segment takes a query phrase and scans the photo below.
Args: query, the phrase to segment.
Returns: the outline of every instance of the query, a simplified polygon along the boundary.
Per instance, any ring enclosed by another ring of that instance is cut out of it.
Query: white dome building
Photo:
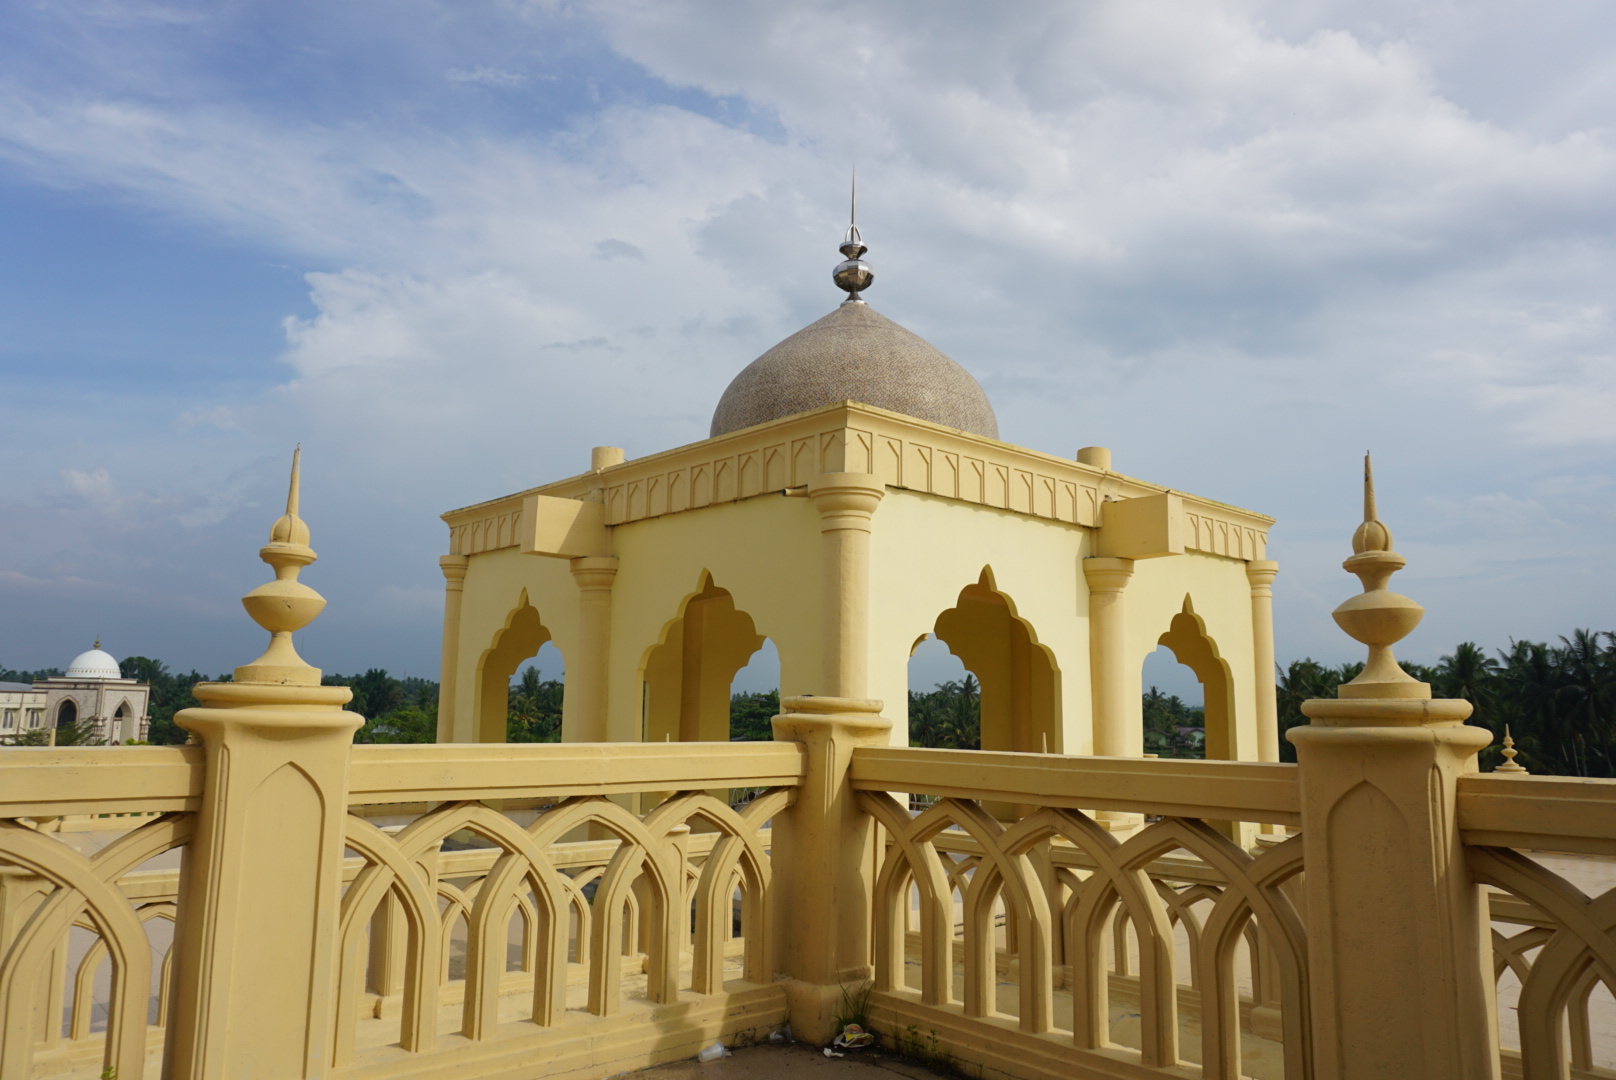
[[[0,744],[45,728],[53,732],[72,723],[90,724],[95,739],[114,745],[148,738],[150,686],[124,676],[116,659],[101,649],[99,639],[90,650],[76,656],[63,675],[25,684],[0,683]]]
[[[121,680],[123,676],[117,661],[109,654],[96,647],[77,656],[66,670],[65,679]]]

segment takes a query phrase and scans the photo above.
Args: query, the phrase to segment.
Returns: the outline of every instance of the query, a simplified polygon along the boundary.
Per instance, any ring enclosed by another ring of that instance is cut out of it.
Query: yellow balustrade
[[[1598,987],[1616,985],[1616,890],[1592,897],[1566,880],[1542,851],[1616,857],[1616,781],[1477,773],[1475,751],[1489,736],[1400,670],[1390,650],[1420,610],[1386,586],[1400,562],[1370,500],[1348,565],[1366,585],[1337,619],[1372,651],[1364,677],[1306,708],[1313,724],[1290,732],[1299,764],[892,748],[880,702],[826,695],[785,698],[771,743],[354,746],[343,688],[321,687],[290,641],[323,602],[296,578],[313,559],[295,490],[263,553],[277,579],[248,598],[272,645],[233,682],[198,687],[202,707],[180,716],[199,746],[0,749],[0,1080],[167,1077],[175,1080],[603,1077],[791,1026],[799,1039],[828,1041],[846,993],[869,987],[868,1019],[887,1041],[951,1059],[967,1073],[1018,1078],[1587,1078],[1603,1076]],[[862,526],[879,498],[861,476],[843,475],[810,491],[823,518],[825,570],[844,582],[863,574]],[[822,653],[858,652],[862,613],[827,628]],[[104,815],[112,833],[63,833],[70,815]],[[1265,603],[1269,569],[1257,566],[1252,603]],[[1503,1013],[1520,1049],[1500,1045]],[[857,689],[856,664],[831,685]],[[724,791],[762,792],[731,807]]]

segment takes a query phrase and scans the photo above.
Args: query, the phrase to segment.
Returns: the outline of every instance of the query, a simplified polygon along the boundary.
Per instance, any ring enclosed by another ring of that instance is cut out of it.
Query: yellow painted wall
[[[1089,529],[930,495],[889,488],[872,521],[870,695],[887,703],[883,715],[894,721],[893,743],[907,746],[908,662],[916,639],[933,631],[939,615],[957,605],[962,590],[976,583],[985,568],[990,569],[996,591],[1007,597],[1015,616],[1028,623],[1034,640],[1052,653],[1055,665],[1057,738],[1051,740],[1050,752],[1090,752],[1088,679],[1087,592],[1078,562],[1088,547]]]
[[[730,593],[736,609],[751,617],[756,633],[773,640],[780,655],[782,696],[816,692],[820,668],[819,590],[820,538],[818,515],[809,500],[770,494],[615,527],[612,545],[621,565],[613,592],[611,683],[608,724],[612,741],[640,739],[642,682],[651,650],[661,642],[687,599],[701,591],[704,575],[711,573],[714,585]]]
[[[1139,561],[1126,591],[1128,671],[1132,684],[1125,693],[1137,718],[1128,728],[1130,755],[1143,753],[1141,694],[1143,661],[1156,648],[1189,596],[1196,616],[1200,618],[1230,674],[1233,711],[1232,758],[1242,760],[1257,760],[1257,735],[1254,710],[1255,666],[1250,591],[1243,561],[1194,551],[1180,555]],[[1208,756],[1212,756],[1210,737]]]
[[[884,701],[896,745],[907,745],[908,664],[913,647],[987,570],[989,582],[1053,667],[1049,700],[1021,706],[1051,717],[1049,751],[1087,755],[1093,749],[1087,586],[1080,561],[1091,552],[1092,529],[909,490],[888,488],[872,519],[868,696]],[[612,549],[620,564],[612,592],[612,624],[607,729],[612,741],[637,741],[646,735],[647,672],[672,663],[672,651],[655,649],[683,632],[679,622],[686,603],[702,591],[707,575],[779,650],[783,696],[820,692],[822,540],[818,515],[809,499],[773,493],[613,527]],[[1141,665],[1182,610],[1187,595],[1227,668],[1234,721],[1228,740],[1233,757],[1255,759],[1257,752],[1250,587],[1241,560],[1192,551],[1179,555],[1139,561],[1126,591],[1128,699],[1136,713],[1127,733],[1130,753],[1142,754]],[[504,549],[470,557],[462,606],[456,724],[457,739],[478,740],[472,720],[480,692],[496,700],[484,658],[526,595],[575,676],[579,595],[567,561]],[[1043,729],[996,717],[999,705],[988,701],[984,717],[985,744],[1025,750],[1041,749]],[[703,678],[701,714],[722,712],[720,678]],[[491,718],[482,739],[502,738],[503,721]],[[719,737],[717,719],[695,725],[704,738]],[[652,736],[665,737],[679,729],[660,719]],[[577,738],[569,707],[564,737]],[[664,718],[678,704],[662,704],[652,711]],[[726,638],[725,652],[746,651]]]
[[[503,741],[503,719],[498,722],[499,739],[480,738],[473,719],[485,680],[485,658],[523,603],[531,604],[570,669],[578,640],[579,591],[571,576],[568,561],[524,555],[513,548],[479,554],[469,560],[462,602],[455,705],[455,741]]]

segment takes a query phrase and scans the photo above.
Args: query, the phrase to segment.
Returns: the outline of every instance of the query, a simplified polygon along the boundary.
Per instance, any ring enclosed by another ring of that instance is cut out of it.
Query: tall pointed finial
[[[254,620],[272,635],[266,652],[251,664],[235,669],[236,682],[274,683],[318,686],[321,672],[305,663],[296,653],[291,634],[309,624],[324,608],[326,601],[317,592],[298,581],[300,570],[318,558],[309,545],[310,529],[298,515],[300,496],[300,445],[294,452],[288,491],[286,514],[274,523],[269,542],[260,551],[260,558],[275,570],[276,579],[253,590],[243,598],[243,605]]]
[[[1392,551],[1393,541],[1391,532],[1378,518],[1371,459],[1367,451],[1364,458],[1364,515],[1363,522],[1354,533],[1352,543],[1355,554],[1362,554],[1371,551]]]
[[[92,648],[95,650],[99,650],[101,646],[99,635],[97,635],[94,640]]]
[[[852,177],[850,205],[850,224],[839,250],[844,255],[844,261],[833,269],[833,282],[849,294],[844,304],[864,303],[859,294],[873,283],[873,269],[861,258],[867,251],[856,223],[856,168]]]
[[[310,540],[309,529],[298,515],[300,496],[300,443],[294,451],[291,469],[285,515],[276,521],[271,532],[270,542],[307,546]]]
[[[1370,456],[1364,455],[1364,520],[1352,536],[1353,555],[1344,562],[1342,567],[1360,578],[1364,592],[1340,605],[1332,615],[1345,632],[1370,648],[1366,666],[1358,677],[1338,689],[1341,698],[1400,698],[1428,700],[1431,696],[1429,685],[1412,678],[1398,665],[1391,647],[1419,625],[1425,609],[1412,600],[1388,590],[1390,576],[1406,565],[1406,559],[1392,550],[1392,533],[1378,518]]]

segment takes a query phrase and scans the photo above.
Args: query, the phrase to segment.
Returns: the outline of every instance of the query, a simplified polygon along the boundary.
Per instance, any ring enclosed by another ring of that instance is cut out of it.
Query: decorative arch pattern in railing
[[[1309,1076],[1306,937],[1300,918],[1283,886],[1302,871],[1301,840],[1296,837],[1253,857],[1199,819],[1164,818],[1122,843],[1080,811],[1049,807],[1005,827],[973,799],[943,798],[915,817],[884,792],[863,791],[860,802],[891,838],[874,890],[875,990],[905,993],[905,929],[912,891],[919,894],[920,1005],[938,1007],[953,1005],[954,891],[962,892],[963,930],[960,942],[964,1017],[983,1019],[994,1015],[996,961],[995,904],[1001,904],[1014,933],[1006,936],[1018,973],[1019,1028],[1033,1034],[1069,1029],[1076,1051],[1116,1052],[1109,1038],[1107,935],[1121,943],[1123,922],[1133,926],[1139,943],[1140,1066],[1165,1069],[1179,1065],[1178,988],[1173,923],[1181,920],[1189,934],[1202,1011],[1202,1074],[1233,1080],[1241,1075],[1240,1006],[1236,980],[1236,953],[1240,943],[1261,939],[1271,951],[1278,977],[1286,1079]],[[1181,887],[1153,878],[1152,865],[1178,849],[1190,853],[1211,881]],[[1063,958],[1070,962],[1071,1015],[1053,1016],[1052,973]],[[961,832],[972,841],[973,856],[958,859],[939,848]],[[1073,853],[1085,869],[1052,866],[1056,852]],[[1189,909],[1204,900],[1212,906],[1203,923]]]
[[[1599,982],[1616,994],[1616,888],[1592,898],[1549,868],[1517,851],[1506,848],[1472,846],[1465,849],[1470,872],[1476,883],[1492,886],[1527,904],[1538,923],[1512,936],[1493,931],[1495,978],[1511,970],[1521,983],[1518,1010],[1521,1075],[1525,1080],[1563,1080],[1573,1068],[1585,1074],[1594,1068],[1589,1008],[1592,991]]]
[[[655,1004],[679,1000],[682,952],[690,948],[690,989],[702,995],[722,992],[735,890],[742,892],[743,978],[764,985],[774,979],[768,897],[770,868],[763,826],[792,801],[791,789],[775,789],[757,797],[739,811],[702,792],[678,793],[641,818],[604,796],[580,796],[562,800],[524,827],[479,801],[448,802],[391,834],[356,815],[349,815],[345,845],[364,862],[342,898],[336,1065],[354,1062],[356,1026],[361,1019],[373,921],[384,901],[397,904],[405,930],[399,1047],[418,1054],[433,1049],[454,927],[463,920],[467,930],[460,1034],[473,1041],[489,1040],[498,1029],[500,999],[512,990],[506,978],[512,918],[522,920],[522,978],[532,996],[531,1021],[542,1027],[556,1027],[566,1017],[569,962],[588,966],[587,1011],[602,1018],[618,1011],[622,1000],[622,955],[639,951],[646,955],[646,997]],[[495,852],[460,886],[444,879],[451,874],[463,880],[466,871],[445,870],[441,844],[451,836],[468,833]],[[563,839],[587,828],[610,837],[599,863],[559,865]],[[688,854],[689,824],[699,818],[715,835],[697,867]]]
[[[17,819],[0,819],[0,862],[37,877],[42,884],[10,941],[0,942],[0,1079],[25,1080],[32,1075],[34,1051],[41,1029],[68,1015],[70,1038],[82,1039],[90,1036],[95,970],[110,956],[112,969],[101,1067],[124,1080],[139,1080],[145,1074],[150,1007],[152,954],[145,923],[154,917],[175,918],[172,903],[137,905],[120,889],[119,881],[142,863],[190,841],[193,819],[189,813],[170,813],[129,832],[90,857],[79,853],[53,836]],[[36,994],[47,966],[54,961],[75,925],[91,931],[97,936],[78,964],[69,1000],[40,1000]],[[164,960],[158,1021],[165,1020],[170,967]]]

